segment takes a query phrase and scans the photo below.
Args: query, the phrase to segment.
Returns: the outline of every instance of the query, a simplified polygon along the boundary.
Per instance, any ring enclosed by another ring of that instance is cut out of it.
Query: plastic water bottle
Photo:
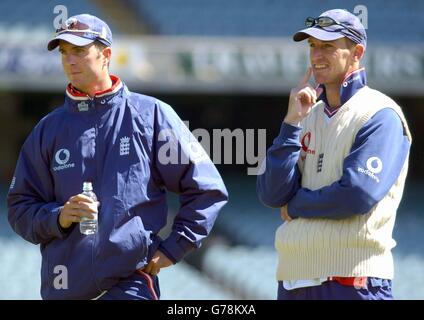
[[[93,213],[94,217],[94,219],[83,217],[80,223],[80,231],[81,233],[86,235],[95,234],[98,230],[98,215],[97,213]],[[93,191],[93,187],[91,182],[84,182],[83,185],[83,190],[82,194],[83,194],[89,197],[95,201],[97,201],[97,197],[95,193]]]

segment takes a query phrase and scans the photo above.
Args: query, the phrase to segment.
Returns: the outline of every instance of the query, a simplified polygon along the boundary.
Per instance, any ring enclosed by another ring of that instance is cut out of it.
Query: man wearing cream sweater
[[[305,23],[307,27],[294,35],[294,41],[308,40],[311,66],[297,88],[291,90],[288,109],[279,134],[267,153],[265,172],[257,179],[257,190],[260,200],[267,206],[281,208],[281,215],[285,222],[276,231],[275,244],[279,258],[277,270],[278,290],[278,299],[393,299],[391,286],[394,270],[391,250],[396,244],[392,237],[396,211],[401,200],[408,167],[408,157],[412,139],[402,110],[391,98],[366,86],[366,74],[360,63],[365,53],[367,36],[364,28],[356,16],[344,10],[336,9],[324,12],[317,18],[307,18]],[[319,86],[314,88],[308,83],[312,74]]]

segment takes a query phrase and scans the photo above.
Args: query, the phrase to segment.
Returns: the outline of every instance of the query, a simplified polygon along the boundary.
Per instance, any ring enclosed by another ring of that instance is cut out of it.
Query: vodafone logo
[[[360,79],[360,75],[358,75],[349,80],[343,82],[342,86],[345,88],[353,82]]]
[[[67,149],[59,149],[55,154],[55,160],[58,165],[58,166],[53,167],[54,172],[55,171],[58,171],[70,168],[72,168],[76,165],[73,163],[68,163],[70,159],[70,151]]]
[[[382,161],[377,157],[374,156],[369,158],[366,163],[366,166],[369,171],[375,174],[379,173],[382,171],[383,167]]]
[[[55,155],[55,159],[57,163],[57,164],[61,165],[65,164],[69,161],[70,155],[70,154],[69,150],[65,149],[61,149],[57,151]]]
[[[308,149],[311,141],[311,132],[308,132],[302,137],[301,142],[302,149],[305,153],[310,154],[315,154],[315,150]]]
[[[358,172],[363,173],[367,175],[378,183],[380,182],[379,178],[375,175],[381,172],[383,168],[383,164],[379,157],[374,156],[369,158],[366,162],[366,169],[359,167],[357,168]]]

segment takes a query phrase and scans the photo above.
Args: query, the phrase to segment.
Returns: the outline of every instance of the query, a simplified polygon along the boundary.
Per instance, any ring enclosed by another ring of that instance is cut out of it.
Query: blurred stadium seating
[[[236,174],[225,174],[224,179],[230,192],[230,202],[222,211],[216,222],[212,237],[220,240],[207,242],[199,251],[188,256],[186,260],[172,267],[161,271],[160,280],[162,299],[275,299],[277,285],[275,279],[276,256],[273,246],[275,230],[281,222],[278,211],[264,207],[257,199],[255,189],[255,177]],[[341,6],[339,1],[241,0],[124,0],[119,10],[133,12],[150,28],[152,35],[171,36],[232,37],[266,38],[275,37],[289,37],[300,28],[306,16],[316,16],[324,10]],[[424,299],[424,254],[422,249],[424,241],[424,219],[422,215],[422,197],[424,186],[421,182],[407,186],[399,212],[394,232],[398,244],[394,251],[395,265],[394,293],[397,299]],[[39,282],[40,256],[38,247],[26,242],[14,234],[7,221],[5,207],[6,181],[0,181],[4,185],[0,192],[0,267],[0,289],[0,299],[39,299]],[[0,34],[24,40],[30,28],[32,36],[50,34],[53,30],[53,8],[58,4],[66,5],[69,15],[88,12],[100,17],[113,14],[97,1],[80,0],[72,1],[49,0],[45,1],[31,0],[22,1],[2,0],[0,4]],[[360,2],[366,4],[368,11],[368,34],[370,41],[387,44],[398,43],[422,43],[424,36],[423,20],[424,1],[416,0],[404,1],[375,0]],[[352,12],[358,1],[348,0],[341,5]],[[115,35],[123,31],[122,24],[110,23]],[[19,92],[12,100],[20,101],[18,97],[25,96],[27,92]],[[171,207],[174,212],[177,205],[174,198],[171,202]],[[8,90],[0,87],[0,97]],[[2,173],[11,168],[0,168]],[[233,117],[244,119],[241,114]],[[196,108],[196,118],[200,111]],[[1,136],[8,137],[3,131]]]
[[[53,10],[56,5],[65,5],[68,11],[68,16],[81,13],[89,12],[95,15],[100,15],[100,13],[96,6],[92,5],[90,1],[83,0],[69,1],[52,0],[42,1],[32,0],[20,1],[4,0],[0,2],[0,12],[2,12],[0,20],[0,27],[3,32],[19,29],[29,30],[40,29],[52,33],[53,29]]]
[[[202,0],[123,0],[119,10],[135,12],[150,25],[155,34],[165,35],[228,36],[264,37],[289,37],[297,30],[303,26],[303,22],[306,16],[316,16],[327,9],[339,7],[352,11],[362,3],[354,0],[340,1],[334,0],[316,1],[312,0],[294,1],[266,0],[252,0],[247,2],[243,0],[216,0],[212,1]],[[415,42],[424,40],[424,28],[422,28],[422,12],[424,12],[424,2],[419,0],[411,0],[406,2],[396,1],[375,0],[364,2],[368,11],[368,35],[370,40],[386,42]],[[50,0],[45,1],[29,0],[21,2],[10,0],[2,0],[0,4],[0,12],[4,13],[0,19],[1,30],[37,28],[52,31],[52,9],[57,5],[64,5],[68,8],[68,16],[80,13],[89,12],[100,17],[104,15],[105,9],[100,2],[83,0],[70,1]],[[119,32],[120,25],[112,25],[114,32]]]
[[[244,299],[254,300],[256,299],[263,300],[267,299],[272,300],[276,298],[277,286],[275,279],[275,271],[277,263],[277,258],[276,253],[271,246],[252,247],[245,244],[240,246],[231,247],[220,245],[211,246],[203,258],[202,269],[206,274],[217,282],[230,288]]]
[[[312,0],[294,1],[268,0],[216,0],[212,1],[202,0],[186,0],[182,2],[177,0],[130,0],[140,13],[147,17],[159,34],[170,35],[226,36],[273,37],[289,37],[297,30],[303,26],[303,22],[306,16],[317,16],[323,11],[334,8],[342,8],[353,11],[356,6],[365,3],[368,10],[369,32],[369,38],[373,41],[387,41],[391,42],[420,41],[424,38],[424,30],[422,26],[422,12],[424,12],[424,2],[417,0],[413,0],[405,2],[380,0],[359,2],[354,0],[340,1],[334,0],[316,1]]]

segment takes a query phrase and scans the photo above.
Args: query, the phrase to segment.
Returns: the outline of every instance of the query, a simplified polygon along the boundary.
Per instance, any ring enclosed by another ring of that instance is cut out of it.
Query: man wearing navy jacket
[[[43,299],[159,299],[158,275],[160,269],[177,263],[191,250],[199,247],[203,239],[208,236],[220,210],[228,200],[226,188],[213,163],[171,107],[158,99],[130,92],[118,77],[109,74],[108,69],[111,57],[112,34],[106,23],[98,18],[85,13],[68,19],[47,46],[50,51],[59,46],[64,71],[70,82],[66,89],[65,103],[43,118],[32,131],[22,147],[8,195],[8,218],[13,229],[26,240],[40,246],[42,256],[41,279],[41,294]],[[172,231],[165,240],[157,235],[167,222],[166,194],[167,190],[179,194],[181,206],[173,222]],[[92,235],[83,235],[76,226],[82,217],[91,218],[98,212],[99,231]],[[83,181],[91,181],[99,203],[81,194]]]
[[[279,258],[277,271],[278,289],[278,299],[392,299],[391,280],[394,274],[391,250],[396,244],[392,237],[397,208],[401,199],[407,172],[411,137],[407,123],[400,107],[391,99],[382,93],[367,86],[365,69],[360,66],[360,61],[365,53],[367,38],[365,30],[358,18],[345,10],[335,9],[324,12],[318,17],[308,17],[305,22],[307,28],[295,33],[294,41],[308,40],[311,66],[297,87],[291,91],[288,109],[279,134],[267,152],[265,172],[256,179],[258,196],[265,205],[280,208],[281,216],[286,222],[276,231],[275,244]],[[308,83],[312,74],[319,86],[315,88]]]

